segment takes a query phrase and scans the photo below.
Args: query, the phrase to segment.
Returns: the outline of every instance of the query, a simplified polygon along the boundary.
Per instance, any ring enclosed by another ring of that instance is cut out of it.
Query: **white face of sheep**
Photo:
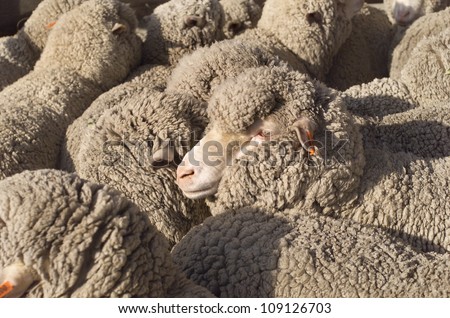
[[[218,127],[213,127],[183,159],[177,170],[177,182],[186,197],[193,199],[201,199],[213,195],[217,192],[219,184],[226,168],[232,164],[234,160],[249,154],[264,143],[276,139],[287,132],[288,128],[277,120],[270,117],[263,120],[258,119],[242,133],[228,133],[222,132]],[[311,144],[313,131],[315,130],[315,124],[307,118],[303,117],[295,122],[291,128],[295,131],[302,147],[307,151],[312,151]]]
[[[424,4],[424,0],[392,0],[391,3],[390,8],[386,8],[391,12],[393,17],[398,24],[403,25],[408,24],[417,18],[421,11],[422,7]]]

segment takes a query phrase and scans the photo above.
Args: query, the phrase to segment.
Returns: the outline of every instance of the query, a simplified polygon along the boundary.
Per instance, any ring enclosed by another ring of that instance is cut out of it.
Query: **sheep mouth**
[[[203,199],[207,197],[211,196],[217,193],[218,189],[218,183],[205,187],[203,187],[199,189],[182,189],[184,195],[189,198],[192,199]]]

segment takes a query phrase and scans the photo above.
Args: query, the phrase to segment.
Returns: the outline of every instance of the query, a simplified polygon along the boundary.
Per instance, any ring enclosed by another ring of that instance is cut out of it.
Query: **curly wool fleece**
[[[50,34],[45,48],[33,71],[13,84],[4,89],[0,94],[0,179],[28,169],[53,168],[58,167],[58,156],[65,132],[69,124],[83,112],[101,93],[124,80],[130,70],[140,62],[141,43],[134,31],[137,22],[131,9],[123,3],[107,0],[92,0],[84,3],[61,17]],[[119,25],[119,33],[112,30]]]
[[[148,217],[119,192],[107,186],[95,184],[81,179],[76,175],[54,170],[40,170],[24,172],[0,181],[0,274],[5,267],[20,263],[32,272],[35,282],[26,293],[24,297],[211,297],[207,290],[190,282],[172,262],[167,241],[148,221]]]

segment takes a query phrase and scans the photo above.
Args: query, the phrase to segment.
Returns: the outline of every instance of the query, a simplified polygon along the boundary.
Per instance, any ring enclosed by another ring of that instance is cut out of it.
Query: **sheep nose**
[[[394,14],[393,14],[396,21],[400,23],[406,23],[410,22],[413,18],[413,9],[409,7],[406,7],[402,5],[400,5],[394,7]]]
[[[177,179],[181,181],[186,181],[192,178],[195,174],[195,169],[192,167],[188,167],[179,165],[177,169]]]
[[[241,31],[242,27],[242,23],[233,21],[231,21],[226,24],[226,30],[230,36],[234,36],[235,35],[240,31]]]
[[[196,27],[197,27],[201,28],[205,26],[206,22],[205,18],[203,16],[197,15],[190,15],[185,17],[184,22],[185,26],[189,28]]]

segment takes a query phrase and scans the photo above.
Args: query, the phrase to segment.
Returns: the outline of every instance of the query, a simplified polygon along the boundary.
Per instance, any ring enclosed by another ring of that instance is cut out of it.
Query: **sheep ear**
[[[6,267],[0,271],[0,298],[8,297],[20,297],[25,293],[35,280],[32,270],[29,269],[22,264],[16,264]]]
[[[353,18],[361,9],[365,1],[363,0],[339,0],[339,2],[343,8],[345,15],[349,20]]]
[[[121,34],[126,31],[127,31],[127,26],[123,24],[117,23],[115,23],[111,31],[112,31],[113,34]]]
[[[312,155],[316,154],[315,153],[314,140],[314,134],[317,130],[317,126],[315,122],[306,117],[301,117],[295,121],[292,127],[296,134],[299,141],[303,148],[307,151]]]

